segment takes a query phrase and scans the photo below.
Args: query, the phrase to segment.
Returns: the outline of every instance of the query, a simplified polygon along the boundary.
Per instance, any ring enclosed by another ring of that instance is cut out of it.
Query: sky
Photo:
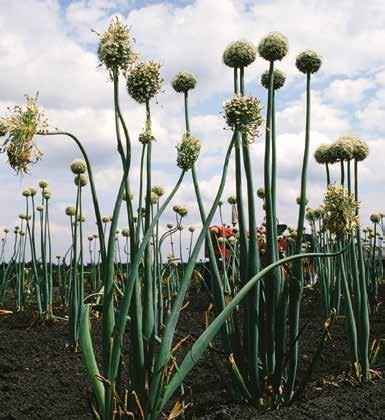
[[[96,178],[96,184],[103,215],[111,214],[121,172],[116,146],[113,113],[113,89],[107,73],[99,64],[96,53],[98,38],[92,30],[100,33],[106,30],[111,19],[118,15],[128,26],[135,41],[134,48],[144,60],[154,59],[162,64],[163,90],[151,104],[155,142],[153,146],[153,180],[170,192],[181,171],[176,165],[176,146],[183,133],[183,97],[172,90],[169,82],[181,69],[194,73],[199,81],[190,96],[192,133],[203,142],[197,169],[205,205],[208,210],[219,183],[224,157],[231,134],[225,127],[222,110],[223,101],[232,96],[232,71],[222,63],[222,54],[227,45],[234,40],[245,39],[257,44],[270,31],[281,31],[289,39],[289,55],[275,66],[286,73],[287,83],[277,94],[278,205],[277,216],[282,223],[296,226],[298,214],[296,199],[300,191],[300,176],[304,143],[305,111],[305,76],[295,68],[295,55],[306,49],[313,49],[323,57],[322,69],[312,78],[311,154],[322,143],[334,142],[340,135],[355,134],[368,142],[370,155],[360,166],[360,193],[362,224],[367,224],[370,213],[384,211],[383,195],[385,182],[384,159],[385,121],[385,6],[382,0],[357,1],[353,0],[270,0],[125,1],[121,0],[25,0],[21,2],[0,0],[0,115],[6,114],[7,107],[24,102],[24,95],[39,92],[39,102],[48,119],[50,127],[72,132],[80,138],[90,157]],[[82,156],[68,137],[37,137],[37,143],[44,155],[41,161],[31,168],[30,174],[19,176],[8,166],[6,156],[0,154],[0,228],[15,226],[26,205],[21,193],[26,186],[36,186],[40,179],[48,180],[52,196],[50,210],[55,255],[62,255],[70,244],[69,220],[64,214],[66,206],[74,204],[76,191],[70,167],[71,161]],[[136,104],[128,95],[122,82],[120,94],[121,103],[133,143],[132,189],[137,198],[141,146],[137,139],[144,125],[144,106]],[[308,186],[309,206],[316,207],[321,203],[325,188],[324,169],[310,156]],[[258,97],[265,107],[266,91],[260,84],[260,78],[268,63],[259,57],[246,70],[246,94]],[[171,204],[185,204],[190,210],[183,225],[199,225],[199,215],[189,174]],[[263,135],[250,146],[255,187],[263,186]],[[97,231],[88,186],[85,192],[86,235]],[[229,172],[223,200],[235,192],[234,165]],[[171,207],[162,218],[162,226],[175,220]],[[225,219],[230,224],[230,207],[224,206]],[[257,219],[262,220],[261,202],[257,202]],[[337,179],[337,168],[332,168],[333,178]],[[123,216],[118,227],[126,227]]]

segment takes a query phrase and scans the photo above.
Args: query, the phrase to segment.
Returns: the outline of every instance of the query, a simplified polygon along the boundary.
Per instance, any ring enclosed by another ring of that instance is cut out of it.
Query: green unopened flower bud
[[[48,182],[45,180],[40,180],[38,184],[40,188],[44,189],[48,187]]]
[[[87,165],[85,161],[81,159],[75,159],[71,164],[71,166],[70,167],[72,172],[77,175],[85,173],[87,170]]]
[[[273,90],[277,90],[284,86],[286,78],[285,74],[281,71],[277,69],[273,69]],[[267,89],[269,88],[269,76],[270,74],[268,70],[262,74],[261,79],[261,85]]]
[[[227,46],[223,54],[223,61],[226,66],[233,68],[242,68],[246,67],[255,61],[257,49],[255,45],[248,41],[244,40],[239,40],[233,42]]]
[[[279,32],[271,32],[265,37],[260,41],[258,48],[259,55],[266,60],[271,62],[274,61],[281,60],[287,55],[288,51],[288,39],[284,35]]]
[[[179,93],[181,92],[185,93],[192,89],[194,89],[196,85],[197,81],[196,77],[193,74],[183,71],[177,74],[173,79],[171,84],[174,90]]]
[[[68,216],[75,216],[76,214],[76,208],[73,206],[68,206],[65,210],[65,214]]]
[[[321,57],[315,52],[311,50],[306,50],[298,55],[296,59],[296,65],[299,71],[306,74],[311,73],[316,73],[319,69],[321,67],[322,61]]]
[[[201,142],[195,137],[184,134],[181,142],[176,146],[177,150],[177,166],[181,168],[182,170],[186,171],[190,170],[199,157],[201,146]]]
[[[144,103],[154,97],[160,90],[163,80],[159,74],[160,64],[152,61],[148,62],[140,62],[133,68],[127,77],[127,89],[130,96],[139,103]]]
[[[80,185],[80,187],[83,187],[87,185],[88,183],[88,178],[86,174],[82,174],[75,176],[74,181],[74,182],[76,186]]]
[[[230,205],[236,205],[237,201],[237,197],[234,195],[230,196],[229,196],[227,200]]]
[[[246,96],[235,95],[232,99],[228,100],[224,104],[224,110],[225,114],[224,117],[228,126],[233,130],[237,129],[242,133],[248,134],[252,140],[259,134],[258,130],[264,121],[261,112],[261,104],[257,98]]]

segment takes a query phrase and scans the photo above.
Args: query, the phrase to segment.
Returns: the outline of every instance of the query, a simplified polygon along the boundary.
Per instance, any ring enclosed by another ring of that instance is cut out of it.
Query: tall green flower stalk
[[[311,75],[317,72],[321,65],[321,58],[313,51],[305,51],[297,56],[296,63],[298,70],[306,75],[306,115],[305,138],[305,146],[302,166],[301,181],[301,187],[297,233],[294,252],[298,254],[302,252],[302,245],[304,226],[307,195],[307,174],[310,146],[310,125],[311,103]],[[299,323],[299,315],[303,284],[303,267],[299,259],[293,266],[294,275],[290,289],[290,342],[292,347],[290,354],[288,384],[286,398],[289,399],[292,397],[296,378],[298,361],[298,345]]]

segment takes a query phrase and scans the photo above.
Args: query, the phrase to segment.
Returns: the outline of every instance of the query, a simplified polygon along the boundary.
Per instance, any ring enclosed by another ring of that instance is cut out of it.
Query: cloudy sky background
[[[143,59],[157,59],[162,65],[163,91],[152,104],[153,130],[157,140],[153,147],[153,180],[170,191],[178,177],[175,146],[183,132],[183,97],[173,92],[169,82],[178,71],[185,70],[195,73],[199,81],[191,96],[191,131],[202,140],[202,150],[197,167],[206,209],[210,205],[219,182],[224,155],[230,138],[221,113],[223,101],[232,94],[232,71],[222,63],[222,53],[227,44],[238,39],[247,39],[257,44],[269,31],[280,31],[289,38],[290,54],[276,66],[287,74],[287,84],[277,93],[278,215],[281,222],[296,225],[298,207],[294,200],[299,194],[304,138],[305,77],[295,69],[295,57],[301,50],[312,48],[323,57],[323,66],[313,79],[311,144],[313,151],[321,143],[334,141],[340,135],[354,133],[367,140],[371,154],[360,167],[362,218],[364,225],[372,212],[385,210],[383,201],[385,120],[385,6],[382,0],[355,1],[311,0],[252,0],[139,1],[107,0],[25,0],[18,2],[0,0],[0,113],[4,115],[7,107],[23,102],[23,95],[37,92],[51,127],[72,132],[80,138],[88,152],[96,175],[96,182],[103,215],[110,215],[122,170],[117,156],[114,130],[112,85],[105,70],[99,67],[96,52],[98,38],[91,30],[103,32],[116,14],[131,27],[136,49]],[[43,160],[33,167],[30,175],[16,175],[6,163],[6,156],[0,155],[0,227],[18,224],[18,214],[24,212],[23,187],[37,185],[38,179],[47,179],[53,194],[50,211],[54,238],[54,255],[62,254],[69,245],[69,220],[64,214],[65,207],[74,203],[76,192],[69,166],[73,159],[81,157],[76,147],[67,137],[39,137],[38,144],[44,154]],[[131,176],[132,189],[137,192],[140,146],[136,140],[144,125],[144,107],[136,104],[129,98],[122,83],[121,102],[133,142],[134,161]],[[310,158],[308,198],[312,207],[319,206],[325,187],[324,170]],[[246,71],[246,93],[257,96],[264,105],[267,93],[259,84],[261,74],[268,64],[259,57]],[[189,174],[173,202],[187,205],[190,212],[184,224],[200,224]],[[251,146],[255,187],[263,185],[263,137]],[[88,187],[85,194],[86,234],[96,232]],[[233,167],[229,173],[224,200],[235,191]],[[171,208],[162,219],[163,226],[175,219]],[[225,216],[230,223],[230,208],[225,206]],[[260,205],[257,219],[263,219]],[[122,217],[120,227],[127,225]]]

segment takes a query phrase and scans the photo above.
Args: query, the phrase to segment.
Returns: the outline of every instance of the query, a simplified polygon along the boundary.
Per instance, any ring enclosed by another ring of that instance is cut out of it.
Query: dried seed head
[[[177,166],[181,168],[182,170],[187,171],[192,168],[199,156],[201,147],[201,143],[196,137],[184,134],[181,142],[176,146],[177,150]]]
[[[227,46],[223,54],[223,61],[226,66],[233,68],[241,68],[246,67],[255,61],[256,57],[257,49],[255,45],[248,41],[244,40],[239,40],[231,43]]]
[[[160,64],[153,61],[148,62],[140,62],[131,70],[127,77],[127,89],[130,96],[139,103],[144,103],[154,97],[160,90],[163,80],[159,74]]]
[[[271,62],[274,61],[281,60],[287,55],[288,51],[288,39],[282,33],[278,32],[271,32],[265,37],[261,40],[258,46],[258,51],[260,56],[266,60]]]
[[[171,84],[174,90],[179,93],[181,92],[185,93],[189,91],[190,90],[195,88],[197,82],[197,78],[191,73],[184,71],[182,71],[177,74],[173,79]]]
[[[320,68],[321,67],[322,61],[321,57],[314,51],[310,50],[306,50],[298,55],[296,59],[296,65],[299,71],[306,74],[311,73],[316,73]]]
[[[47,128],[47,122],[42,111],[39,108],[37,104],[37,97],[30,97],[26,95],[27,103],[25,106],[16,106],[11,110],[11,114],[5,117],[1,120],[2,126],[6,128],[6,132],[7,136],[0,149],[0,153],[7,153],[9,163],[12,168],[19,172],[27,173],[30,164],[35,163],[41,158],[42,154],[34,141],[35,134],[39,132],[46,132]]]

